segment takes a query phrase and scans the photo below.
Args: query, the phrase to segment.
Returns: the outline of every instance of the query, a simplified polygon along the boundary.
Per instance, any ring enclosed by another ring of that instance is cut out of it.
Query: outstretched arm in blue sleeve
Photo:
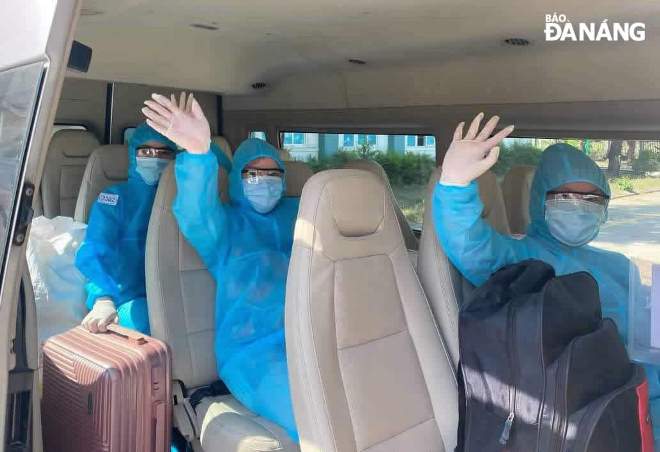
[[[515,263],[524,258],[522,254],[524,243],[499,233],[482,219],[483,205],[479,197],[478,184],[473,181],[467,186],[450,186],[439,183],[435,187],[433,199],[433,218],[437,236],[448,258],[467,280],[477,286],[483,284],[493,272],[505,265]]]
[[[213,268],[221,261],[228,249],[228,219],[225,206],[221,204],[218,192],[218,160],[212,151],[202,154],[193,154],[185,152],[178,155],[175,164],[175,174],[177,185],[177,193],[173,206],[173,211],[183,234],[196,250],[209,269]]]

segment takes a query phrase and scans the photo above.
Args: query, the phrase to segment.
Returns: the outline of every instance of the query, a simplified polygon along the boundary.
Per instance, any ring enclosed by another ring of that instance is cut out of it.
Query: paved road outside
[[[615,199],[610,202],[609,211],[609,219],[603,226],[597,238],[592,244],[598,247],[619,252],[629,257],[641,259],[660,264],[660,192],[654,192]]]

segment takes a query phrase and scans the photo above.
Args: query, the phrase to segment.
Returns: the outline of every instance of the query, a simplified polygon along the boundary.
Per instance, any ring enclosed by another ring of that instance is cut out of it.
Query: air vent
[[[213,24],[207,24],[195,23],[190,25],[191,27],[209,31],[214,31],[219,29],[219,27]]]
[[[263,82],[256,82],[252,84],[251,87],[256,90],[260,90],[265,88],[267,87],[267,83]]]
[[[348,59],[348,61],[349,63],[357,65],[365,65],[366,63],[366,61],[359,59],[355,58],[352,58]]]
[[[527,39],[523,38],[509,38],[504,40],[504,43],[507,45],[519,47],[528,46],[532,43]]]

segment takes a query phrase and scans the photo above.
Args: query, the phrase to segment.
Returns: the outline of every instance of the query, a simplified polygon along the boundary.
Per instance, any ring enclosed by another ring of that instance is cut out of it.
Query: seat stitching
[[[384,339],[404,333],[408,333],[409,331],[407,328],[402,330],[379,337],[367,340],[357,344],[354,344],[338,348],[338,351],[342,351],[347,350],[365,345]]]

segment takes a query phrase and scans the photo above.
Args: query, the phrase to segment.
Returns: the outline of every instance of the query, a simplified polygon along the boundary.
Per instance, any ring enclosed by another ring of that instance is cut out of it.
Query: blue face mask
[[[283,181],[281,177],[271,176],[260,176],[256,178],[243,179],[243,192],[252,207],[259,213],[264,214],[270,212],[277,204],[282,197],[283,187]]]
[[[148,157],[137,157],[136,160],[137,163],[136,170],[146,184],[153,186],[157,184],[161,175],[171,160],[167,159]]]
[[[573,247],[579,247],[588,243],[598,235],[599,229],[606,219],[606,207],[595,203],[583,200],[560,200],[555,199],[546,201],[545,208],[545,219],[551,234],[559,241],[564,244]]]

